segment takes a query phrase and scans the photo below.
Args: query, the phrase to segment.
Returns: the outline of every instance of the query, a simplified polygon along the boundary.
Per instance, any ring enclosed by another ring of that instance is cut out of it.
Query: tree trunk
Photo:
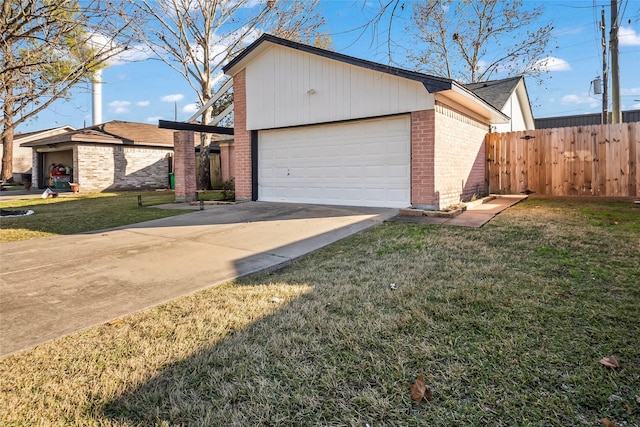
[[[2,141],[3,145],[2,150],[2,164],[0,174],[0,179],[4,182],[13,180],[13,150],[14,128],[13,122],[14,120],[14,96],[13,98],[14,89],[11,83],[11,76],[5,74],[3,85],[3,93],[4,103],[3,107],[4,121],[4,125],[2,128]],[[4,65],[8,68],[13,65],[13,57],[11,47],[8,43],[4,49]]]
[[[211,189],[210,166],[209,156],[211,141],[211,134],[207,133],[201,133],[200,138],[201,142],[200,147],[200,165],[198,173],[199,181],[197,184],[199,190],[207,190]],[[209,107],[202,115],[202,124],[207,125],[211,120],[213,107]],[[208,101],[210,94],[204,98]]]
[[[8,80],[4,84],[3,92],[4,98],[4,105],[3,109],[4,119],[4,125],[2,128],[2,170],[0,173],[0,180],[5,182],[13,180],[13,88]]]
[[[11,181],[13,180],[13,129],[5,126],[2,137],[3,149],[2,162],[2,166],[0,180],[4,182]]]

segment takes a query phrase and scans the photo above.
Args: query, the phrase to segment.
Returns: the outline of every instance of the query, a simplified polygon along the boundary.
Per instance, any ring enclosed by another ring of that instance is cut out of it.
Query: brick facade
[[[234,154],[235,174],[230,175],[235,177],[235,191],[237,200],[251,200],[252,196],[251,151],[250,133],[246,128],[246,70],[244,69],[233,76],[234,106]]]
[[[474,194],[479,197],[486,195],[484,138],[489,126],[443,104],[438,103],[433,110],[411,112],[411,198],[412,206],[428,209],[438,210],[471,198]]]
[[[81,191],[94,192],[109,190],[122,190],[168,188],[169,159],[173,150],[162,148],[136,146],[80,144],[74,148],[73,162],[74,180],[80,184]]]
[[[437,102],[433,110],[411,111],[411,206],[427,209],[439,210],[468,199],[475,195],[479,197],[486,195],[484,138],[489,129],[487,124],[444,104]],[[233,147],[234,151],[229,153],[229,158],[233,158],[227,173],[223,164],[223,176],[235,177],[236,199],[241,200],[251,200],[252,194],[251,151],[250,131],[246,130],[246,69],[234,74],[235,136]]]
[[[411,202],[413,206],[429,209],[435,209],[438,203],[437,194],[435,193],[434,162],[435,137],[434,132],[435,127],[434,110],[423,110],[411,113]]]
[[[174,167],[175,189],[175,198],[177,202],[191,201],[195,200],[196,187],[196,165],[194,151],[194,132],[188,131],[176,131],[174,134]]]
[[[439,209],[471,198],[474,194],[478,197],[486,195],[487,191],[485,176],[485,149],[484,144],[485,136],[488,131],[488,125],[445,105],[438,103],[435,107],[435,161],[434,168],[435,186],[439,199]]]

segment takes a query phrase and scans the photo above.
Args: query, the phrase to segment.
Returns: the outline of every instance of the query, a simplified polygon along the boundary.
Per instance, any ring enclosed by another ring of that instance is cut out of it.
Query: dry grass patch
[[[640,327],[640,231],[640,209],[632,205],[530,200],[506,211],[481,229],[387,223],[321,250],[277,272],[255,276],[200,293],[125,319],[119,324],[92,329],[1,361],[0,419],[6,424],[151,425],[453,425],[598,425],[601,417],[623,425],[638,426],[640,418],[640,357],[637,333]],[[423,375],[434,395],[432,402],[412,403],[408,388],[418,375]],[[615,354],[622,367],[614,371],[599,365],[600,357]]]
[[[66,193],[64,197],[41,199],[36,195],[31,199],[15,200],[0,202],[0,208],[7,209],[33,210],[36,214],[20,217],[0,217],[0,243],[92,231],[126,225],[192,212],[191,210],[159,209],[149,209],[150,206],[175,202],[174,191],[141,191],[139,192],[89,193],[72,196]],[[141,196],[142,207],[138,206],[138,196]]]
[[[154,420],[154,413],[159,413],[167,386],[172,388],[185,383],[167,384],[149,389],[149,384],[163,382],[167,372],[171,372],[186,361],[193,375],[203,363],[203,354],[222,339],[269,315],[309,289],[301,286],[264,285],[247,287],[222,286],[113,322],[42,346],[18,356],[8,358],[0,362],[1,390],[0,420],[3,424],[34,425],[122,425],[104,415],[104,406],[137,387],[144,387],[152,395],[156,391],[162,395],[151,399],[144,408],[144,418]],[[125,425],[139,425],[136,421],[121,423]]]

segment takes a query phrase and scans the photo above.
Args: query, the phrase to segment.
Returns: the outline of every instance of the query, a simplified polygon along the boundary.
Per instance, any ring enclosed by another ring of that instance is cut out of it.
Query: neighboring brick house
[[[32,149],[20,145],[22,144],[48,137],[69,132],[75,130],[72,126],[62,126],[54,128],[30,132],[14,135],[13,148],[13,178],[15,182],[22,182],[24,179],[32,174]],[[3,155],[2,144],[0,142],[0,162]]]
[[[32,149],[33,178],[34,188],[44,188],[50,186],[65,188],[65,181],[77,182],[83,192],[95,192],[117,190],[152,189],[167,188],[171,185],[169,175],[172,171],[172,159],[174,151],[174,131],[160,128],[156,125],[119,121],[112,121],[105,123],[21,144]],[[69,169],[63,176],[50,177],[51,164],[62,165]],[[200,144],[197,137],[194,145]]]
[[[484,137],[492,125],[509,123],[509,117],[466,87],[452,80],[386,66],[264,34],[225,67],[224,72],[233,78],[234,104],[234,173],[237,199],[320,204],[391,207],[415,206],[430,209],[439,209],[472,197],[486,194]]]

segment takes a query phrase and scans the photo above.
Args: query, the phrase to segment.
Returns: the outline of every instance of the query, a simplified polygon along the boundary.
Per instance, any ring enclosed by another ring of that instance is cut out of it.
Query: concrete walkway
[[[0,358],[31,348],[40,344],[168,301],[229,280],[267,269],[277,268],[324,246],[375,225],[397,214],[397,209],[358,208],[252,202],[234,205],[207,206],[201,211],[99,232],[1,244],[0,291]],[[173,204],[166,207],[185,208],[186,204]]]
[[[501,212],[527,198],[529,196],[521,195],[496,196],[496,197],[483,203],[473,204],[458,216],[452,218],[448,218],[424,216],[407,216],[399,215],[391,219],[392,221],[413,223],[430,224],[437,224],[468,227],[479,228],[488,222]]]

